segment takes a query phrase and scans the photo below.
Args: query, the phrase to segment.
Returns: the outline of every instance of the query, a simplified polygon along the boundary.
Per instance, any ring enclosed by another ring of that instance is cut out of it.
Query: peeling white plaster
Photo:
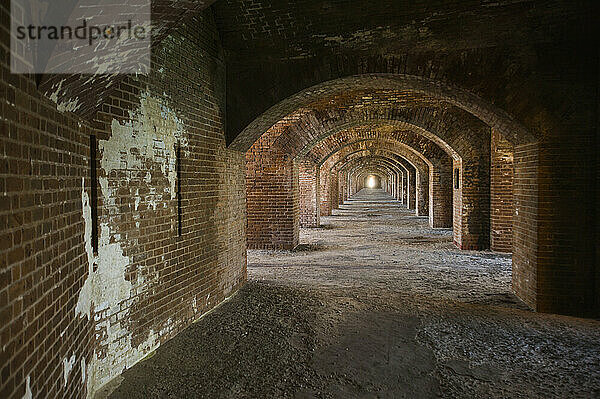
[[[63,369],[64,381],[64,385],[66,388],[68,381],[68,377],[75,363],[76,358],[74,352],[72,355],[69,360],[68,358],[63,359]]]
[[[90,202],[82,179],[82,202],[84,226],[85,249],[88,260],[88,276],[79,295],[75,311],[80,317],[94,318],[96,335],[101,351],[94,351],[88,365],[81,359],[82,377],[87,387],[87,395],[91,398],[100,387],[142,359],[159,345],[161,337],[173,331],[177,324],[170,319],[157,331],[152,330],[142,343],[133,347],[132,334],[121,321],[128,318],[127,312],[137,292],[135,287],[145,285],[142,273],[137,273],[137,281],[128,281],[125,276],[131,262],[124,254],[119,235],[111,229],[110,219],[100,224],[97,257],[92,251],[92,226]],[[151,186],[153,173],[162,173],[168,181],[167,198],[176,199],[176,146],[178,142],[185,154],[187,145],[183,123],[172,110],[158,100],[147,95],[142,95],[140,107],[136,112],[130,112],[130,120],[120,123],[116,120],[111,121],[112,134],[109,139],[99,141],[99,148],[102,152],[100,166],[103,170],[99,182],[105,206],[110,207],[116,204],[116,194],[109,184],[108,176],[115,170],[147,171],[143,179],[149,186],[148,194],[143,197],[136,191],[134,205],[137,211],[142,203],[154,208],[167,206],[162,190]],[[65,362],[65,381],[75,360]],[[152,173],[147,170],[149,160],[158,166]]]
[[[78,110],[82,104],[79,103],[79,99],[77,98],[64,101],[60,101],[58,97],[62,94],[62,86],[66,79],[64,79],[52,86],[52,91],[49,95],[50,99],[57,104],[57,110],[61,112],[74,112]]]
[[[160,337],[169,333],[176,328],[176,323],[173,323],[172,319],[168,319],[164,326],[157,332],[151,330],[146,340],[137,347],[133,347],[131,343],[131,334],[126,330],[121,328],[120,323],[116,323],[109,328],[109,337],[106,349],[108,356],[99,359],[97,352],[94,352],[93,359],[87,369],[88,379],[87,386],[88,398],[92,398],[94,393],[101,387],[141,360],[149,353],[158,348],[160,343]]]
[[[171,200],[176,197],[176,147],[178,142],[181,147],[185,149],[188,145],[185,136],[184,122],[179,119],[174,111],[162,104],[156,99],[142,94],[141,106],[137,113],[130,113],[130,120],[121,124],[114,118],[111,125],[112,134],[110,140],[100,140],[99,147],[103,152],[101,166],[107,174],[112,170],[142,170],[146,167],[143,163],[148,159],[152,159],[159,164],[163,175],[169,180]],[[149,171],[145,176],[146,182],[151,182],[151,175]],[[109,187],[103,187],[104,191]]]
[[[82,379],[82,384],[84,384],[85,386],[86,378],[86,367],[85,358],[82,358],[80,362],[81,375]]]
[[[22,398],[23,399],[31,399],[33,398],[32,391],[30,385],[30,377],[29,374],[26,378],[26,389],[25,393]]]
[[[198,312],[197,300],[195,296],[192,300],[192,308],[195,314],[196,313]]]

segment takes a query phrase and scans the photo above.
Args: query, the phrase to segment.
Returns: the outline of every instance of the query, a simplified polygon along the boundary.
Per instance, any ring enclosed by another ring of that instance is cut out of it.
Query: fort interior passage
[[[535,398],[593,397],[600,394],[600,292],[598,123],[599,61],[598,6],[592,0],[398,1],[152,0],[147,10],[135,16],[152,22],[150,69],[142,73],[106,73],[117,64],[129,68],[142,62],[134,37],[119,38],[118,57],[103,59],[101,45],[71,49],[58,44],[45,50],[43,63],[92,69],[95,73],[12,73],[30,61],[23,55],[34,46],[11,48],[11,19],[26,11],[17,0],[0,8],[0,398],[145,398],[149,397],[266,398],[460,397]],[[64,13],[67,20],[100,10],[75,0]],[[132,16],[110,7],[119,25]]]

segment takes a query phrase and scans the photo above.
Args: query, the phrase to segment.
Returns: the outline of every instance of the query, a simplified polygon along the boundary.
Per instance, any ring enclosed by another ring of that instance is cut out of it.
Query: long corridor
[[[160,348],[97,395],[114,398],[374,398],[488,397],[533,398],[597,397],[600,393],[600,330],[598,321],[535,313],[527,309],[510,291],[511,257],[491,252],[460,251],[453,245],[451,229],[430,229],[425,218],[417,217],[383,191],[364,189],[331,216],[322,218],[322,228],[301,230],[301,244],[293,251],[248,250],[248,283],[234,296]]]

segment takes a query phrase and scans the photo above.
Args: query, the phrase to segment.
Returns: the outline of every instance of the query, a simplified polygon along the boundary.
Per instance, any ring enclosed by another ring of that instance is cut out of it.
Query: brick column
[[[339,195],[338,176],[337,172],[334,172],[330,173],[330,183],[329,185],[330,189],[330,193],[329,198],[331,209],[339,209]]]
[[[429,212],[429,174],[421,173],[417,173],[417,184],[416,188],[417,193],[416,202],[416,216],[427,216]]]
[[[416,173],[410,170],[409,175],[409,176],[407,180],[407,208],[410,210],[414,210],[416,205]]]
[[[318,227],[319,225],[318,187],[319,181],[318,168],[313,164],[309,162],[298,162],[299,176],[299,207],[300,219],[299,221],[300,227]]]
[[[487,156],[474,161],[454,161],[454,202],[453,229],[455,245],[462,249],[469,250],[479,250],[489,248],[489,218],[490,214],[489,179],[489,160]],[[458,176],[458,185],[456,181]]]
[[[429,187],[430,193],[430,202],[429,223],[431,228],[443,228],[452,227],[452,168],[451,159],[449,158],[430,169],[430,183]]]
[[[590,182],[593,175],[594,153],[588,137],[578,137],[574,134],[551,138],[553,142],[516,146],[514,152],[514,178],[513,182],[515,211],[513,222],[513,288],[516,294],[537,311],[591,317],[597,317],[600,312],[597,306],[599,294],[596,290],[597,266],[595,259],[594,220],[589,216],[594,214],[595,203]]]
[[[512,286],[514,293],[530,306],[536,310],[537,294],[537,284],[538,206],[538,165],[539,151],[537,143],[515,147],[514,153],[514,178],[513,182],[515,214],[513,224],[513,247]]]
[[[330,186],[331,180],[330,182],[329,173],[322,170],[320,171],[319,186],[319,200],[320,216],[327,216],[331,215]]]
[[[513,201],[513,147],[507,140],[503,139],[497,130],[492,129],[490,179],[491,205],[490,248],[495,251],[503,252],[512,253],[512,235],[514,206]]]
[[[299,244],[299,186],[298,168],[287,155],[273,149],[267,150],[261,147],[261,141],[269,138],[262,136],[246,154],[246,159],[247,233],[248,248],[261,249],[292,249]]]

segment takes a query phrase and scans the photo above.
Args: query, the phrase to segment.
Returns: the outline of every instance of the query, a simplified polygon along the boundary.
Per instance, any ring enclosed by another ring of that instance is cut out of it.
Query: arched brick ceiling
[[[351,175],[369,166],[382,166],[389,170],[400,174],[409,173],[415,173],[416,170],[402,158],[392,154],[382,155],[377,155],[356,153],[350,155],[342,161],[338,167],[330,172],[345,172]]]
[[[388,161],[384,159],[377,159],[365,157],[363,158],[358,158],[353,160],[348,163],[348,175],[353,179],[356,175],[360,175],[358,176],[369,174],[377,171],[389,178],[392,174],[400,172],[397,167]]]
[[[103,74],[99,64],[98,74],[94,75],[84,74],[53,74],[39,75],[37,79],[39,90],[58,104],[61,109],[67,104],[76,104],[74,109],[67,109],[86,119],[91,119],[114,90],[118,90],[120,84],[127,75],[119,74]],[[153,47],[162,42],[173,28],[186,23],[198,23],[194,18],[201,11],[212,5],[217,0],[151,0],[152,41]],[[121,64],[135,63],[138,55],[134,52],[122,54]],[[55,52],[51,56],[60,58],[62,54]],[[66,56],[73,57],[72,50]]]
[[[404,165],[405,162],[422,173],[426,173],[429,168],[433,166],[430,161],[409,147],[400,143],[389,141],[372,141],[370,142],[364,141],[350,144],[342,149],[331,157],[321,166],[321,170],[330,170],[335,168],[340,169],[348,157],[357,154],[364,156],[366,155],[377,156],[387,156],[399,161]]]
[[[409,151],[401,147],[397,147],[390,149],[379,149],[375,150],[371,149],[353,148],[349,149],[342,154],[335,161],[333,160],[321,168],[322,173],[327,173],[331,171],[339,171],[345,168],[350,160],[363,157],[372,158],[384,158],[392,161],[406,170],[416,171],[424,175],[428,174],[429,169],[429,165],[417,157]]]
[[[214,9],[227,60],[227,136],[233,148],[245,151],[258,135],[286,115],[310,102],[311,91],[325,88],[324,84],[363,74],[389,74],[431,81],[431,86],[461,88],[446,96],[494,127],[504,127],[503,135],[514,135],[515,143],[533,142],[553,128],[563,128],[583,117],[567,111],[577,105],[580,90],[591,90],[585,83],[587,78],[594,78],[598,72],[591,62],[582,62],[576,48],[595,47],[595,2],[590,0],[561,1],[529,0],[411,2],[370,0],[358,2],[338,1],[315,1],[293,2],[269,0],[222,0],[215,4]],[[471,101],[463,96],[466,91],[478,100]],[[423,86],[404,85],[418,92]],[[343,92],[350,90],[346,85],[338,91]],[[562,85],[566,77],[570,85]],[[387,85],[386,90],[399,87]]]
[[[299,110],[305,114],[313,103],[322,103],[323,97],[329,98],[360,89],[371,91],[390,90],[411,93],[410,98],[416,102],[420,99],[435,99],[439,102],[449,103],[472,114],[488,125],[500,131],[506,139],[514,143],[519,143],[535,141],[535,137],[505,112],[486,102],[477,96],[463,89],[455,87],[430,79],[398,74],[372,74],[348,77],[322,83],[290,97],[273,106],[245,128],[230,146],[232,149],[247,150],[258,137],[287,116]]]
[[[270,134],[277,131],[277,137],[273,139],[273,144],[294,157],[304,156],[328,136],[337,134],[342,130],[356,126],[371,124],[375,125],[390,124],[402,129],[411,130],[434,141],[456,159],[460,157],[469,158],[482,151],[486,151],[488,146],[489,127],[470,114],[448,103],[436,100],[430,97],[392,90],[382,90],[370,91],[358,90],[339,95],[325,96],[317,101],[288,115],[278,122],[269,130]]]
[[[316,163],[321,164],[330,156],[350,144],[360,142],[365,142],[374,147],[379,146],[383,148],[391,143],[401,143],[418,153],[425,159],[430,161],[448,158],[449,156],[442,148],[432,141],[411,131],[398,129],[392,125],[386,125],[370,126],[358,126],[354,128],[342,131],[321,141],[306,157]]]
[[[393,168],[388,165],[381,163],[363,161],[365,162],[357,162],[353,167],[349,174],[350,179],[363,178],[367,175],[371,174],[375,174],[387,179],[397,172]]]
[[[447,1],[437,0],[427,2],[366,0],[358,2],[342,0],[292,2],[276,0],[220,0],[215,5],[215,15],[225,46],[231,53],[230,58],[240,60],[259,56],[266,58],[302,58],[321,55],[324,50],[342,51],[403,51],[407,49],[426,50],[439,50],[460,48],[489,47],[505,43],[518,44],[525,42],[546,42],[559,35],[558,28],[566,26],[575,20],[577,8],[571,5],[552,2],[551,7],[539,7],[540,1],[522,0]],[[539,30],[540,17],[544,17],[545,30]],[[494,30],[489,29],[490,24],[494,24]]]
[[[487,145],[487,141],[481,139],[489,134],[489,127],[470,114],[448,103],[435,100],[429,97],[411,95],[403,92],[391,91],[348,93],[344,95],[346,102],[341,104],[337,98],[331,99],[327,98],[319,104],[302,110],[302,115],[297,118],[277,140],[277,144],[291,153],[302,156],[306,153],[322,139],[347,127],[369,123],[377,124],[386,123],[393,124],[407,130],[412,130],[436,142],[452,156],[468,157],[471,153],[479,151],[482,145]]]

